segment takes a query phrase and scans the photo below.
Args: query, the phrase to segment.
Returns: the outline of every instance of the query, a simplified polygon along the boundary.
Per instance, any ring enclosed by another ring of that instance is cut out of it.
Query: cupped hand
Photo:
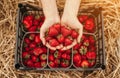
[[[53,47],[49,45],[50,44],[46,42],[45,37],[45,33],[50,27],[51,26],[57,23],[60,23],[60,19],[56,18],[52,19],[54,18],[50,19],[52,18],[47,18],[49,19],[46,19],[42,26],[40,30],[40,37],[44,45],[45,45],[49,48],[53,50],[59,49],[63,46],[60,45],[56,47]]]
[[[73,29],[78,30],[79,35],[76,41],[75,39],[72,44],[63,48],[63,50],[66,50],[72,48],[75,44],[80,43],[81,38],[83,33],[83,28],[82,24],[78,21],[77,17],[73,16],[71,16],[63,15],[61,20],[61,24],[66,25],[72,28]]]

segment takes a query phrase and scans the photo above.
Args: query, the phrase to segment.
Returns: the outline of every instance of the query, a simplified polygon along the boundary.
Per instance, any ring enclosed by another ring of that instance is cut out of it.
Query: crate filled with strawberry
[[[96,45],[96,41],[94,35],[84,34],[83,35],[81,41],[81,43],[76,44],[73,48],[73,61],[74,67],[79,68],[90,68],[96,65],[97,52],[95,51],[97,51],[96,48],[97,50]]]
[[[18,11],[17,24],[17,32],[16,39],[17,37],[16,45],[15,64],[15,68],[20,69],[26,70],[30,69],[35,70],[67,70],[79,70],[83,71],[88,70],[95,70],[104,69],[105,67],[105,62],[104,43],[104,39],[103,34],[104,36],[103,30],[102,11],[101,13],[100,8],[95,8],[94,10],[84,9],[79,12],[78,18],[79,22],[83,25],[83,34],[80,43],[75,43],[75,46],[69,49],[65,49],[67,48],[75,42],[79,36],[78,29],[73,29],[66,25],[62,25],[58,23],[53,25],[48,28],[45,33],[45,37],[46,45],[43,45],[43,44],[40,38],[40,29],[45,19],[42,9],[34,7],[28,4],[20,4],[19,7]],[[50,46],[53,48],[56,47],[57,49],[58,50],[50,49],[49,45]],[[59,12],[62,13],[62,11]]]
[[[34,68],[45,68],[43,67],[47,66],[47,50],[46,46],[43,45],[41,41],[39,35],[40,37],[39,33],[27,33],[24,37],[22,47],[22,62],[24,66]]]
[[[22,18],[23,19],[22,22],[22,27],[23,31],[28,32],[37,32],[38,31],[39,32],[40,31],[40,27],[41,27],[45,19],[45,17],[44,16],[39,14],[40,13],[35,13],[31,11],[30,11],[26,13],[25,12]]]

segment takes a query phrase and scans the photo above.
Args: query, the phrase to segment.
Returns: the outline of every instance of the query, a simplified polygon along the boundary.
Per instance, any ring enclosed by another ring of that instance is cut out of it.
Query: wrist
[[[50,17],[46,17],[46,21],[51,21],[52,22],[59,23],[60,21],[60,17],[58,16],[48,16]]]

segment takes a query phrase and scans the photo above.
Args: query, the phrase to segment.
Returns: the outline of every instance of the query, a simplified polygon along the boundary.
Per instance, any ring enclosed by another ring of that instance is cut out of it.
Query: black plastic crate
[[[96,52],[97,55],[96,62],[95,66],[91,67],[93,68],[79,68],[75,66],[74,66],[72,58],[71,61],[71,65],[69,67],[65,68],[51,68],[48,64],[48,58],[47,59],[47,65],[45,67],[41,68],[32,68],[24,66],[22,62],[22,50],[23,40],[26,35],[30,33],[40,33],[38,32],[28,32],[25,30],[24,30],[22,22],[23,16],[24,16],[28,13],[36,13],[42,16],[43,16],[43,12],[41,8],[39,8],[32,6],[28,4],[20,4],[18,5],[19,9],[18,7],[18,11],[17,15],[18,14],[17,18],[16,22],[17,20],[17,27],[16,42],[15,60],[15,67],[16,69],[27,70],[73,70],[88,71],[96,70],[105,69],[105,54],[104,39],[103,24],[103,17],[101,9],[102,11],[102,9],[98,7],[99,8],[91,7],[81,7],[79,13],[79,15],[89,15],[93,17],[94,17],[95,21],[95,26],[96,26],[95,30],[96,28],[95,32],[91,33],[87,32],[84,32],[84,34],[91,35],[95,37],[96,41],[96,45],[97,51],[96,50],[97,54]],[[72,51],[71,54],[72,52],[71,56],[73,59],[73,49],[70,50]],[[47,58],[49,54],[49,50],[48,48],[47,56]],[[60,15],[62,12],[63,11],[59,9]]]

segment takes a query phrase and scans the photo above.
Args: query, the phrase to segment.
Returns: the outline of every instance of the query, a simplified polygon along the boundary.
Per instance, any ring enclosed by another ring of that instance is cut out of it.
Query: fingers
[[[46,45],[46,46],[52,50],[56,50],[56,48],[55,47],[51,47],[47,42]]]
[[[56,47],[56,49],[60,49],[64,47],[63,46],[61,43],[60,45]]]
[[[83,32],[83,27],[80,27],[78,32],[79,34],[78,39],[77,37],[77,42],[80,43]]]
[[[40,37],[42,41],[42,42],[45,46],[45,37],[44,39],[45,36],[44,31],[41,27],[40,32]]]

